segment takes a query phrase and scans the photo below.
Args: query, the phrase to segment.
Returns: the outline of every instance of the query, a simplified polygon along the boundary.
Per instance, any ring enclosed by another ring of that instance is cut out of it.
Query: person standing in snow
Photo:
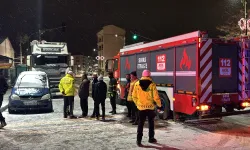
[[[79,118],[83,118],[87,117],[88,113],[88,104],[89,90],[90,82],[87,77],[87,74],[84,74],[82,77],[82,82],[79,88],[78,94],[80,98],[80,105],[82,110],[82,114],[83,115],[79,116]]]
[[[104,122],[105,118],[105,102],[107,91],[107,86],[105,82],[103,80],[103,76],[99,76],[98,79],[98,81],[95,86],[95,98],[94,96],[95,102],[95,107],[96,119],[99,120],[100,113],[99,112],[99,106],[101,103],[102,111],[102,119]]]
[[[3,97],[5,93],[6,93],[8,89],[8,85],[6,81],[6,80],[2,74],[2,72],[0,72],[0,108],[1,108],[3,100]],[[0,110],[0,129],[7,125],[5,121],[5,119],[2,114]]]
[[[151,78],[151,74],[149,70],[144,70],[142,73],[142,78],[138,81],[135,84],[134,89],[132,94],[133,100],[137,107],[139,111],[139,122],[137,132],[137,145],[139,146],[143,145],[141,144],[143,133],[143,128],[146,118],[147,117],[148,117],[149,131],[149,138],[148,142],[152,143],[156,143],[157,141],[154,137],[155,134],[154,129],[154,119],[156,115],[155,112],[155,102],[159,110],[160,110],[162,106],[160,98],[157,90],[156,85],[152,80]]]
[[[76,118],[73,114],[74,102],[75,88],[74,83],[75,81],[74,77],[74,73],[71,71],[69,71],[66,75],[66,76],[61,79],[59,85],[60,92],[63,94],[64,98],[64,118],[67,118],[72,119]]]
[[[97,74],[93,74],[92,88],[92,96],[94,103],[95,101],[95,97],[94,99],[95,95],[95,87],[98,81],[98,79]],[[95,112],[95,105],[93,111],[93,112],[91,116],[91,118],[94,118],[96,113]]]

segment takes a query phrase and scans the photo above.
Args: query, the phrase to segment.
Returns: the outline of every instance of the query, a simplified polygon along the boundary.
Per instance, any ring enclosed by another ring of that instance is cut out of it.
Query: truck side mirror
[[[29,66],[30,68],[31,64],[31,55],[28,55],[27,58],[27,66]]]
[[[70,66],[74,66],[74,57],[72,55],[70,61],[71,59],[70,63]]]

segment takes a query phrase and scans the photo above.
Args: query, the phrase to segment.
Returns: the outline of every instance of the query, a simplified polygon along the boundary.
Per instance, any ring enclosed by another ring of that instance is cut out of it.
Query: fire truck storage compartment
[[[147,69],[150,70],[151,70],[150,63],[150,58],[151,60],[150,53],[151,52],[148,52],[144,53],[140,53],[136,54],[136,69],[138,77],[140,78],[142,75],[143,70]]]
[[[174,84],[174,78],[173,74],[174,70],[174,63],[175,59],[174,58],[175,48],[173,47],[174,48],[162,49],[161,49],[157,51],[152,51],[151,54],[150,66],[151,70],[151,75],[154,82],[160,84]]]
[[[192,44],[185,45],[177,47],[176,48],[176,89],[177,91],[180,90],[191,92],[195,92],[196,90],[196,59],[197,45],[196,43],[192,43]]]
[[[215,93],[237,93],[238,91],[238,75],[239,69],[238,64],[239,60],[238,54],[239,56],[239,50],[240,50],[237,44],[226,44],[218,43],[220,44],[213,43],[212,48],[212,92]]]
[[[120,61],[120,78],[125,79],[127,73],[128,74],[132,72],[132,71],[136,71],[136,56],[134,53],[133,55],[129,55],[121,56]],[[121,80],[121,85],[125,85],[126,81],[127,80]]]

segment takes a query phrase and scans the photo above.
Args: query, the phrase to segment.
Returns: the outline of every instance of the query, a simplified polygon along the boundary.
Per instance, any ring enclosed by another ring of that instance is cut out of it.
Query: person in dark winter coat
[[[3,97],[5,93],[6,93],[8,89],[8,85],[5,78],[4,77],[0,72],[0,108],[1,108],[3,100]],[[1,110],[0,112],[0,128],[2,128],[7,125],[5,121],[5,119],[2,115]]]
[[[112,111],[108,113],[116,114],[116,98],[117,90],[116,92],[117,88],[117,80],[114,78],[113,73],[114,72],[110,72],[109,75],[110,80],[109,82],[109,86],[108,93],[110,98],[110,102],[112,107]]]
[[[98,81],[95,87],[95,107],[96,119],[99,120],[100,113],[99,112],[99,106],[101,103],[102,111],[102,119],[104,122],[105,118],[105,102],[107,91],[107,86],[105,82],[103,81],[103,77],[101,76],[99,76]]]
[[[126,101],[126,105],[128,110],[127,118],[128,116],[130,119],[132,112],[131,114],[132,110],[132,107],[130,103],[128,101],[128,99],[127,101],[129,91],[131,79],[130,78],[130,74],[127,74],[126,77],[127,83],[126,81],[125,90],[125,96],[124,97]]]
[[[95,95],[95,88],[96,84],[98,81],[97,77],[98,79],[97,74],[93,74],[92,88],[92,97],[95,102],[95,97],[94,99]],[[93,112],[91,116],[91,118],[94,118],[95,116],[95,109],[94,107]]]
[[[90,81],[88,79],[86,74],[84,74],[82,78],[82,82],[79,88],[78,94],[79,94],[80,100],[80,104],[82,111],[82,115],[78,118],[83,118],[87,116],[88,114],[88,103],[89,91]]]

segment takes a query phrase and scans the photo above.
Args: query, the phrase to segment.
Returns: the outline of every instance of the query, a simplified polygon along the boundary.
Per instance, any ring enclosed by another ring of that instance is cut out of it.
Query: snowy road
[[[62,109],[63,100],[58,99],[53,101],[55,112],[44,114],[9,115],[7,109],[3,114],[6,118],[8,124],[4,129],[0,130],[0,149],[6,150],[19,149],[47,149],[51,150],[72,149],[89,149],[93,150],[102,149],[143,149],[136,146],[136,127],[129,124],[127,118],[123,115],[124,107],[118,106],[118,114],[114,116],[109,115],[110,107],[109,100],[106,101],[106,112],[108,116],[108,121],[106,122],[99,121],[88,119],[77,119],[71,120],[63,118]],[[241,116],[225,117],[221,122],[213,123],[184,123],[175,123],[172,121],[156,121],[156,137],[159,144],[152,145],[147,142],[147,127],[144,131],[143,143],[146,149],[188,149],[192,150],[199,149],[205,150],[216,149],[224,150],[235,149],[243,150],[242,149],[250,150],[250,123],[249,119],[250,115],[239,115]],[[76,97],[75,102],[75,115],[80,115],[79,98]],[[89,98],[89,115],[91,115],[93,108],[93,103],[91,98]]]

